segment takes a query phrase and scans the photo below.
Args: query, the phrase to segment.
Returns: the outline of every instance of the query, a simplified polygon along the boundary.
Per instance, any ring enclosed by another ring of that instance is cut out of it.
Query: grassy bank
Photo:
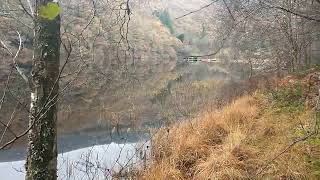
[[[160,130],[153,139],[151,159],[148,168],[139,173],[138,179],[241,179],[320,179],[320,142],[318,134],[307,136],[314,131],[316,119],[316,106],[318,83],[318,73],[313,72],[307,75],[289,76],[277,82],[278,85],[271,90],[265,91],[258,91],[251,95],[243,96],[220,111],[213,111],[204,113],[198,117]]]

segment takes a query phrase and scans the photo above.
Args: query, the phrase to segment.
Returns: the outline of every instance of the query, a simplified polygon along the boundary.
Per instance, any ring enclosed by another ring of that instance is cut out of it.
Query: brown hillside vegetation
[[[206,113],[195,119],[177,124],[169,128],[165,128],[156,134],[152,142],[151,162],[148,168],[137,178],[149,180],[158,179],[234,179],[320,179],[320,143],[319,136],[315,135],[291,146],[292,142],[313,132],[315,125],[315,106],[303,106],[311,91],[306,82],[311,74],[303,78],[294,77],[287,86],[284,80],[278,89],[267,92],[256,92],[252,95],[243,96],[220,111]]]

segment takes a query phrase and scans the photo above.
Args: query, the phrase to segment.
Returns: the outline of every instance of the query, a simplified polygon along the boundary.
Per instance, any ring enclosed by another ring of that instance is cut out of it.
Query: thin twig
[[[22,0],[19,0],[20,5],[25,13],[31,18],[33,18],[33,15],[28,12],[28,10],[27,10],[22,2]],[[30,0],[28,0],[28,1],[29,1]]]
[[[288,151],[294,146],[298,143],[301,142],[305,141],[309,138],[313,136],[318,134],[319,132],[319,125],[318,127],[319,119],[320,117],[318,115],[320,114],[318,114],[320,110],[320,96],[319,94],[315,108],[315,123],[313,131],[305,136],[297,139],[290,144],[274,157],[265,164],[256,174],[256,175],[260,175],[263,171],[267,169],[271,163]],[[319,88],[319,92],[320,94],[320,90]]]
[[[177,20],[185,17],[197,12],[202,11],[202,10],[207,8],[214,4],[215,3],[219,1],[217,0],[215,1],[214,1],[204,6],[199,9],[192,11],[180,16],[175,18]]]
[[[259,3],[266,6],[267,7],[273,9],[277,9],[282,11],[287,12],[296,16],[312,21],[315,21],[319,23],[320,21],[320,19],[318,19],[311,17],[310,16],[295,12],[286,8],[280,6],[276,6],[269,4],[268,4],[263,1],[259,0]]]
[[[8,76],[5,86],[4,91],[2,97],[0,101],[0,109],[1,111],[5,98],[6,94],[9,88],[9,85],[11,77],[13,71],[13,67],[12,67]]]

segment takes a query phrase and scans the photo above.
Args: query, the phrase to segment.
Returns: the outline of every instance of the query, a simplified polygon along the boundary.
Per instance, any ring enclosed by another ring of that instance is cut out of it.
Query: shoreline
[[[79,149],[84,148],[90,147],[98,145],[102,145],[114,143],[119,144],[134,143],[142,141],[148,141],[150,138],[150,134],[147,130],[141,131],[128,131],[128,129],[121,129],[117,132],[113,132],[109,129],[98,128],[90,129],[68,134],[58,135],[58,154],[65,153]],[[0,163],[18,161],[26,159],[26,153],[27,149],[22,147],[17,147],[6,150],[0,150]]]

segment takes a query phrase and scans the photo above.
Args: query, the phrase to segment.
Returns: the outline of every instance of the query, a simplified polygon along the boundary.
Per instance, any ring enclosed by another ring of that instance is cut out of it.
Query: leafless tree
[[[48,0],[26,1],[7,1],[1,4],[1,10],[0,18],[4,17],[7,22],[9,22],[9,27],[1,27],[0,30],[7,34],[11,31],[10,26],[16,30],[16,40],[12,41],[1,40],[1,48],[8,54],[12,61],[12,67],[7,79],[1,99],[0,111],[9,95],[18,103],[12,114],[10,120],[1,123],[4,129],[1,135],[1,145],[0,149],[8,148],[16,142],[28,134],[28,154],[26,168],[27,172],[26,179],[57,179],[57,115],[58,107],[57,105],[66,89],[75,81],[78,76],[91,60],[95,60],[95,55],[96,40],[102,37],[109,29],[105,29],[105,32],[99,32],[96,34],[88,34],[88,30],[97,22],[93,21],[99,16],[106,16],[109,12],[111,18],[114,22],[112,30],[116,32],[116,27],[120,27],[119,40],[117,40],[118,52],[118,60],[122,61],[123,52],[121,48],[125,46],[125,53],[130,52],[130,45],[128,39],[129,25],[131,13],[129,5],[129,1],[121,2],[103,2],[106,6],[100,4],[99,9],[96,5],[97,1],[81,2],[69,1],[61,2],[61,6],[63,22],[61,22],[60,13],[53,19],[47,18],[42,16],[40,10],[51,3],[58,5],[57,1]],[[19,73],[23,80],[22,84],[25,84],[26,91],[31,93],[30,103],[27,98],[24,99],[15,95],[11,91],[10,83],[12,83],[13,67]],[[67,10],[62,8],[69,8],[72,10],[75,5],[83,6],[84,14],[79,13],[78,16],[85,16],[91,12],[89,19],[85,23],[81,22],[83,26],[79,29],[75,29],[73,32],[68,29],[75,19],[80,20],[73,17],[69,17]],[[14,120],[21,109],[24,111],[23,115],[29,114],[29,124],[27,128],[21,132],[15,131],[14,124]],[[26,34],[31,38],[33,47],[33,56],[25,57],[21,58],[23,51],[26,47],[27,43]],[[28,59],[28,64],[32,58],[32,69],[24,64],[18,61],[22,59]],[[18,48],[14,53],[9,43]],[[101,20],[97,27],[103,27]],[[60,63],[60,56],[66,59]],[[8,134],[11,134],[12,139],[8,139]],[[58,89],[61,82],[62,88]],[[30,34],[34,31],[34,36]],[[91,28],[89,32],[93,32]]]

